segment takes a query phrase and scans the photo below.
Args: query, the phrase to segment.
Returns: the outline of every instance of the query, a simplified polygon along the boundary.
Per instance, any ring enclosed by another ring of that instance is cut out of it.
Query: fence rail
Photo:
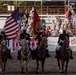
[[[49,14],[64,14],[65,12],[65,5],[61,5],[63,6],[41,6],[43,7],[39,6],[36,6],[37,10],[37,12],[41,14],[41,13],[44,14],[48,13]],[[0,7],[0,14],[4,14],[2,13],[9,14],[13,12],[14,11],[8,11],[7,7]],[[27,10],[28,10],[29,13],[30,11],[32,7],[33,6],[26,6],[24,7],[20,7],[20,8],[24,13],[26,9]]]

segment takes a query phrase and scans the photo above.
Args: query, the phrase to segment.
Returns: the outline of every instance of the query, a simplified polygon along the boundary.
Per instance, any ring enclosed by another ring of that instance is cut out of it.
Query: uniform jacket
[[[23,33],[20,35],[20,39],[24,39],[25,37],[26,40],[30,40],[30,35],[27,33]]]
[[[69,40],[69,35],[67,34],[61,34],[59,35],[58,44],[62,46],[65,39],[68,38]]]

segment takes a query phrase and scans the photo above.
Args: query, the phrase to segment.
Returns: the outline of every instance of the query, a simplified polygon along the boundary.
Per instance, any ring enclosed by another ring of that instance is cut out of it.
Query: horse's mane
[[[0,50],[3,50],[6,46],[6,41],[4,39],[1,43]]]
[[[28,50],[29,49],[28,44],[25,40],[24,38],[22,41],[22,46],[23,50]]]
[[[41,41],[39,46],[38,49],[40,50],[42,46],[46,44],[45,41],[46,43],[47,39],[46,37],[43,37],[42,41]]]
[[[69,46],[69,39],[65,39],[63,45],[62,46],[63,50],[64,48],[68,48]]]

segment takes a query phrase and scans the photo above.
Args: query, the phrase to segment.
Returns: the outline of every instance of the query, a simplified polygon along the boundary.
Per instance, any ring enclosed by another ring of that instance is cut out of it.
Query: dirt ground
[[[21,65],[19,60],[17,60],[17,53],[12,53],[12,55],[13,59],[8,59],[6,67],[6,71],[4,75],[24,75],[26,74],[22,74],[20,73],[21,69]],[[46,58],[45,67],[45,71],[44,75],[64,75],[60,73],[58,68],[57,61],[54,57],[55,57],[55,52],[50,52],[51,57],[50,58]],[[75,60],[76,56],[76,52],[73,52],[74,59],[69,61],[68,70],[68,74],[66,75],[76,75],[76,58]],[[43,75],[41,73],[41,65],[39,66],[40,72],[39,74],[36,73],[36,61],[34,60],[30,60],[29,67],[29,75]],[[0,75],[1,75],[1,74],[0,73]]]

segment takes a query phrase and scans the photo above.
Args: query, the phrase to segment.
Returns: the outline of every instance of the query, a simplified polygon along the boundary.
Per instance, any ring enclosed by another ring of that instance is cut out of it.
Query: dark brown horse
[[[4,39],[1,43],[0,50],[0,64],[2,71],[3,74],[5,72],[6,64],[9,53],[6,47],[6,41]]]
[[[66,75],[67,71],[68,65],[71,53],[70,54],[69,45],[69,39],[65,39],[67,40],[64,40],[64,42],[62,46],[59,51],[59,57],[61,57],[57,59],[60,72],[63,73],[65,73]]]
[[[24,73],[24,67],[26,71],[26,74],[28,74],[28,65],[31,58],[31,53],[29,49],[29,46],[28,43],[25,41],[25,39],[22,40],[22,50],[21,50],[21,54],[20,55],[21,55],[21,60],[20,61],[21,61],[21,66],[22,66],[21,72]],[[26,67],[26,68],[25,68]]]
[[[47,39],[48,38],[44,37],[41,42],[37,50],[37,59],[36,57],[37,66],[36,71],[39,72],[39,61],[41,61],[42,71],[43,74],[44,72],[44,66],[47,53],[45,49],[45,48],[47,44]]]

